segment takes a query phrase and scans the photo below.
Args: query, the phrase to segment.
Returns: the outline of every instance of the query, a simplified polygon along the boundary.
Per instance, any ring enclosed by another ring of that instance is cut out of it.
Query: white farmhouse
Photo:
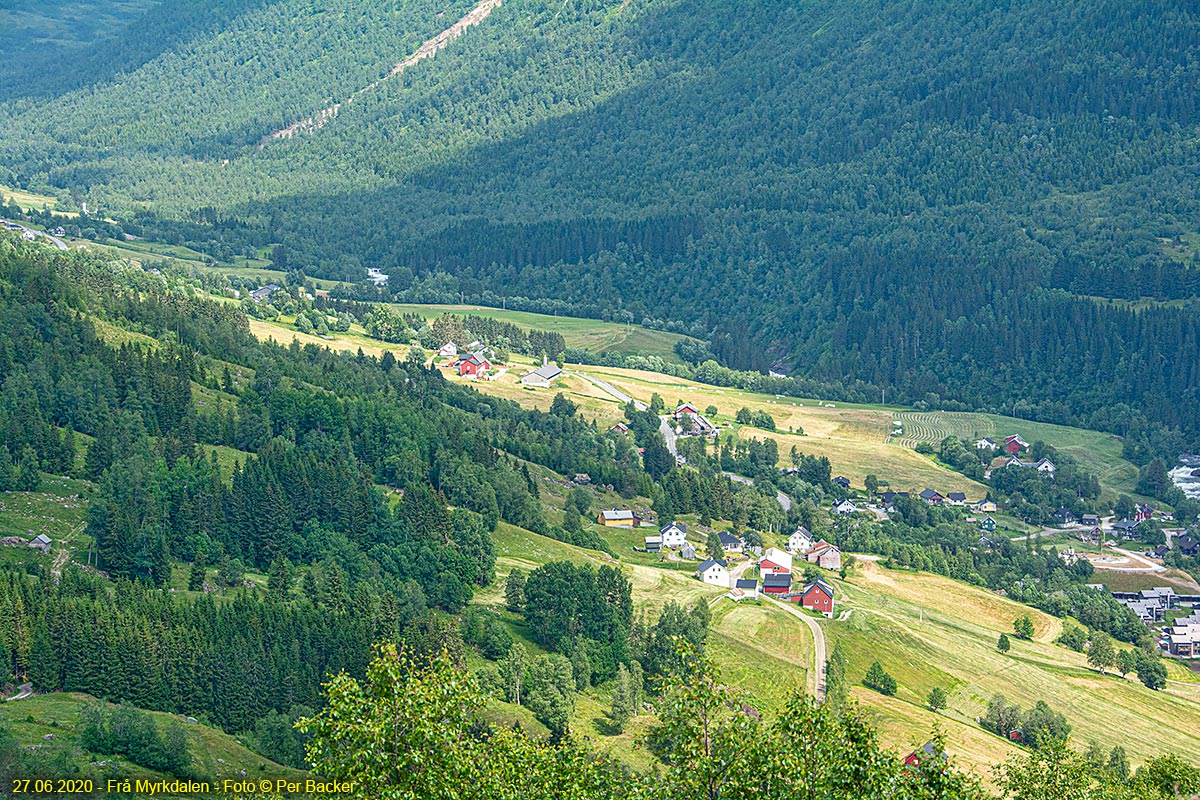
[[[730,579],[727,564],[724,560],[715,560],[710,558],[701,563],[696,570],[696,577],[706,584],[728,588]]]
[[[686,524],[672,521],[660,528],[659,532],[662,539],[663,546],[670,548],[680,548],[686,540],[687,532],[687,528]]]
[[[788,540],[787,549],[793,553],[804,553],[812,548],[813,540],[811,533],[804,526],[800,526],[796,531],[791,534]]]

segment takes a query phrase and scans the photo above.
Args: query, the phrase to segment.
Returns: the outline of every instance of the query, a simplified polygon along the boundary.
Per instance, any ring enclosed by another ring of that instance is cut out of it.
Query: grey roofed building
[[[773,573],[762,576],[762,585],[764,590],[769,589],[789,589],[792,584],[792,577],[791,573]]]
[[[1136,538],[1136,530],[1140,522],[1128,519],[1122,519],[1112,525],[1113,531],[1119,533],[1125,538],[1129,539]]]
[[[520,381],[523,385],[533,385],[548,388],[554,380],[556,380],[561,376],[563,371],[556,364],[548,363],[537,369],[532,371],[521,378]]]
[[[722,547],[727,550],[736,550],[740,551],[744,546],[743,540],[736,536],[724,532],[720,532],[719,537]]]
[[[714,565],[719,565],[723,567],[727,567],[727,563],[725,560],[708,558],[699,565],[698,569],[701,571],[705,571]]]

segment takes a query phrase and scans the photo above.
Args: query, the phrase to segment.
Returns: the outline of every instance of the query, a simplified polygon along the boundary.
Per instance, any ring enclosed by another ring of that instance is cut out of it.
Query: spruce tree
[[[203,585],[206,573],[206,561],[203,551],[198,549],[189,573],[188,586],[188,591],[202,591]]]
[[[6,446],[0,444],[0,492],[12,491],[15,487],[15,471],[11,454]]]
[[[84,475],[90,480],[96,481],[104,471],[112,464],[116,457],[114,440],[116,432],[115,426],[111,420],[111,414],[105,406],[99,410],[101,421],[100,425],[92,442],[86,452],[84,462]]]
[[[41,474],[37,455],[32,447],[26,446],[23,450],[16,472],[15,487],[18,491],[35,492],[41,487]]]
[[[526,577],[523,571],[518,568],[514,568],[506,579],[505,590],[506,607],[512,612],[523,612],[525,604],[525,590]]]
[[[285,598],[289,595],[291,580],[291,565],[287,558],[280,554],[272,561],[268,575],[268,592],[281,598]]]
[[[616,733],[622,733],[628,722],[634,715],[634,701],[630,675],[624,664],[619,666],[612,695],[612,702],[609,716]]]
[[[59,668],[56,656],[45,622],[40,621],[34,625],[30,641],[28,677],[37,691],[47,692],[57,690],[60,686]]]

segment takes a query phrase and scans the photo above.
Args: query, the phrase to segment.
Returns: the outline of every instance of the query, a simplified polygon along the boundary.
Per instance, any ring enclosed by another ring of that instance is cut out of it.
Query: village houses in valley
[[[706,584],[728,588],[730,580],[727,561],[710,559],[701,562],[696,569],[696,577]]]

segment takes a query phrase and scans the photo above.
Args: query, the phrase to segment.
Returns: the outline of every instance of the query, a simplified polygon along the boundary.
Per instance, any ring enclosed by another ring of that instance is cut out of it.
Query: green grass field
[[[470,314],[487,317],[510,323],[527,330],[535,329],[562,334],[568,347],[585,350],[592,353],[612,353],[657,356],[671,363],[682,363],[673,349],[676,342],[687,337],[678,334],[652,330],[636,325],[629,326],[619,323],[572,317],[564,317],[470,305],[437,305],[400,304],[390,306],[403,313],[416,314],[429,321],[448,313],[461,315]]]
[[[43,474],[42,484],[37,492],[19,492],[13,491],[0,493],[0,536],[22,536],[30,539],[43,532],[57,541],[70,532],[82,528],[86,518],[87,496],[96,487],[86,481]]]
[[[1018,749],[978,727],[973,720],[984,713],[989,696],[999,692],[1026,708],[1041,699],[1067,716],[1077,748],[1095,740],[1105,747],[1123,746],[1134,764],[1170,750],[1193,762],[1200,757],[1200,690],[1177,667],[1165,692],[1153,692],[1132,679],[1101,675],[1086,666],[1084,656],[1052,643],[1061,630],[1061,621],[983,590],[936,576],[885,570],[873,563],[863,563],[848,582],[835,581],[843,610],[851,610],[849,620],[823,622],[828,640],[840,640],[850,656],[849,678],[858,683],[872,660],[879,660],[900,684],[896,698],[888,698],[859,686],[854,694],[872,714],[889,744],[924,741],[936,719],[940,721],[950,740],[950,753],[980,771]],[[1013,641],[1013,650],[1003,655],[994,646],[1000,632],[1012,632],[1012,620],[1026,612],[1035,620],[1035,641]],[[951,692],[950,708],[936,716],[923,707],[926,695],[936,685]]]
[[[79,216],[76,212],[64,212],[57,209],[57,198],[2,185],[0,185],[0,204],[6,205],[13,201],[24,211],[40,210],[47,208],[56,213],[69,217]]]
[[[786,465],[791,447],[806,454],[829,457],[834,473],[848,476],[853,486],[861,489],[866,475],[872,473],[895,490],[919,491],[928,486],[941,492],[964,491],[971,497],[983,497],[986,491],[980,484],[907,448],[886,446],[886,440],[896,411],[877,406],[850,404],[825,404],[818,400],[775,396],[717,387],[647,371],[596,367],[580,367],[583,371],[607,381],[636,399],[649,402],[655,392],[663,397],[668,407],[680,401],[690,401],[702,410],[710,406],[716,406],[715,422],[737,432],[744,438],[771,438],[778,442],[781,466]],[[769,413],[775,421],[776,432],[737,426],[732,420],[741,407]],[[613,414],[620,414],[619,404],[612,400]]]
[[[6,723],[20,744],[27,747],[40,745],[44,755],[54,758],[60,754],[83,770],[94,770],[100,780],[107,773],[114,776],[149,779],[164,776],[108,754],[88,754],[79,745],[77,730],[81,709],[96,699],[88,695],[76,693],[55,693],[30,697],[20,701],[0,703],[0,722]],[[254,780],[284,778],[291,780],[304,779],[305,773],[275,763],[253,752],[222,731],[198,723],[184,724],[194,769],[211,780],[240,778],[239,771]],[[183,721],[183,716],[150,711],[161,728],[173,719]],[[108,767],[89,768],[90,761],[107,761]],[[53,739],[43,739],[52,734]]]
[[[1018,434],[1031,443],[1040,440],[1073,457],[1084,468],[1098,477],[1106,499],[1115,499],[1120,493],[1136,497],[1137,467],[1122,458],[1122,443],[1120,438],[1112,434],[997,415],[957,412],[930,412],[900,411],[894,417],[904,425],[903,436],[892,437],[893,443],[913,447],[922,442],[937,445],[949,435],[968,441],[986,437],[999,441],[1006,435]]]

